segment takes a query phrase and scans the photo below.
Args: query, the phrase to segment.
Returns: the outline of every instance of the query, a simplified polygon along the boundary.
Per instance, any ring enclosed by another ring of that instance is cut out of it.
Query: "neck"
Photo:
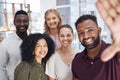
[[[64,54],[74,53],[73,52],[73,48],[70,46],[65,48],[63,47],[61,47],[57,50]]]
[[[23,33],[17,32],[16,33],[23,41],[27,36],[27,32]]]
[[[49,30],[49,32],[51,35],[58,34],[58,32],[57,28],[53,28]]]
[[[37,62],[37,63],[41,64],[42,63],[42,59],[40,58],[35,58]]]
[[[93,49],[87,50],[88,54],[89,57],[93,59],[98,55],[101,47],[101,40],[98,45]]]

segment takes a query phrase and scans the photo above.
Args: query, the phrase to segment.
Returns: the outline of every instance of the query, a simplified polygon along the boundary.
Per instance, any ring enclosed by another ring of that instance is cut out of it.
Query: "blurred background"
[[[30,17],[30,25],[29,32],[32,33],[38,32],[43,33],[43,32],[44,14],[46,10],[52,8],[56,9],[61,13],[62,19],[64,24],[70,24],[72,27],[74,31],[75,39],[74,37],[73,45],[71,45],[75,48],[79,48],[77,49],[83,50],[84,48],[81,44],[78,39],[76,30],[74,24],[78,17],[84,14],[91,14],[96,15],[98,19],[98,23],[99,25],[102,29],[102,33],[101,37],[105,42],[110,43],[112,42],[111,39],[110,33],[108,29],[99,14],[95,6],[95,4],[96,0],[0,0],[0,41],[1,41],[10,33],[16,30],[15,29],[13,22],[14,15],[17,10],[22,9],[28,12],[28,13]]]

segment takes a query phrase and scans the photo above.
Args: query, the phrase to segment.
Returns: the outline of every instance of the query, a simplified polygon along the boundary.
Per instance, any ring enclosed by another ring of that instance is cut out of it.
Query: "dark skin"
[[[93,59],[96,57],[96,54],[97,56],[101,47],[101,40],[98,45],[93,49],[89,50],[87,50],[88,54],[89,57]],[[94,53],[94,54],[93,55],[93,53]]]
[[[15,19],[14,24],[16,27],[16,33],[22,40],[27,37],[27,32],[29,24],[29,17],[28,16],[23,14],[18,14],[20,15],[17,15]]]
[[[117,53],[119,62],[120,60],[120,0],[99,0],[96,2],[96,6],[101,16],[107,25],[108,29],[110,30],[113,42],[111,46],[106,49],[105,50],[102,55],[101,58],[104,62],[105,62],[113,58],[115,54],[116,55]],[[95,53],[96,48],[95,50],[93,50]],[[75,80],[79,80],[77,79],[72,79]]]
[[[114,57],[114,55],[118,55],[119,62],[120,60],[120,0],[99,0],[96,2],[96,6],[101,16],[107,25],[107,26],[109,29],[110,30],[113,42],[111,46],[106,49],[103,53],[101,57],[102,60],[106,62],[107,61]]]
[[[101,32],[101,28],[97,26],[95,22],[89,19],[87,20],[86,20],[78,24],[77,27],[78,37],[83,46],[87,49],[88,55],[90,58],[94,59],[99,52],[99,51],[101,47],[101,43],[100,36],[99,36]]]

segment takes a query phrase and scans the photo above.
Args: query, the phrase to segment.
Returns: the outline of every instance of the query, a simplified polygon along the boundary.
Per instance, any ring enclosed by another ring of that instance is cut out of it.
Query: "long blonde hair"
[[[60,20],[59,25],[57,27],[58,29],[60,25],[61,27],[62,23],[62,19],[60,13],[55,9],[48,9],[45,13],[44,19],[46,19],[46,17],[49,13],[52,13],[56,15]],[[44,32],[45,34],[49,34],[49,28],[46,22],[46,20],[44,22]]]

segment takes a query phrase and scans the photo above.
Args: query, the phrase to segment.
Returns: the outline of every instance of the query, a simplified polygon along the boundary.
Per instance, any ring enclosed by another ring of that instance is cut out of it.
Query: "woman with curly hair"
[[[53,40],[47,35],[46,34],[34,33],[36,34],[31,34],[25,39],[21,45],[22,57],[22,62],[16,67],[14,75],[14,77],[15,75],[14,80],[47,80],[47,75],[45,75],[45,66],[46,62],[54,52],[55,48]]]

